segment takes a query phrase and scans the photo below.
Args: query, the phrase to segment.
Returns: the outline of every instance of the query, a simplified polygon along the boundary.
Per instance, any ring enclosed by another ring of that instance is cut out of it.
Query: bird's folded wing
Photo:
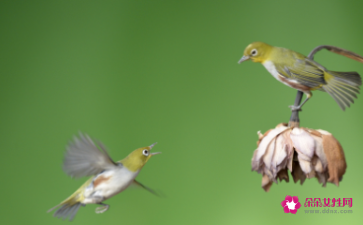
[[[67,150],[64,161],[63,168],[66,174],[77,178],[79,177],[95,175],[99,173],[104,170],[115,168],[118,165],[111,159],[102,143],[97,143],[101,150],[101,151],[89,136],[84,134],[80,133],[79,138],[77,137],[74,138],[74,142],[72,142],[67,146]]]
[[[289,79],[295,80],[301,84],[310,87],[316,87],[322,84],[326,83],[324,79],[324,68],[318,64],[313,61],[306,58],[307,59],[297,59],[295,63],[288,66],[286,65],[280,64],[276,64],[275,67],[279,74]]]

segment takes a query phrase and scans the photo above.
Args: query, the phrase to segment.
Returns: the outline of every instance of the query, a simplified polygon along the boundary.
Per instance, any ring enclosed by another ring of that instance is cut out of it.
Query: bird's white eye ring
[[[256,49],[253,49],[251,52],[252,57],[253,56],[256,56],[258,52]]]
[[[149,151],[146,149],[144,149],[142,153],[144,154],[142,155],[148,156],[149,155]]]

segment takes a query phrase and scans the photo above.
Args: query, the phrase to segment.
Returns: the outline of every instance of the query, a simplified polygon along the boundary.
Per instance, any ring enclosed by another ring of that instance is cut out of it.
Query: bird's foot
[[[302,111],[301,106],[302,105],[297,106],[293,105],[291,105],[288,107],[292,110],[290,111]]]
[[[102,213],[103,213],[109,209],[109,205],[103,204],[101,207],[97,207],[95,211],[97,214]]]

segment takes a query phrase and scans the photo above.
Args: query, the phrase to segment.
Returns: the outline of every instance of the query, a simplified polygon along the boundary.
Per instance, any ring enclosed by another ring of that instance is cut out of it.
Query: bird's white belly
[[[138,175],[139,171],[135,172],[130,171],[124,167],[123,167],[118,170],[112,171],[106,171],[96,176],[93,181],[86,189],[84,193],[85,199],[81,202],[84,204],[95,203],[99,203],[106,199],[107,199],[119,193],[127,188],[134,180],[137,175]]]
[[[263,64],[263,66],[268,70],[266,71],[270,72],[270,74],[278,80],[280,81],[279,76],[279,74],[274,65],[271,61],[265,61]]]

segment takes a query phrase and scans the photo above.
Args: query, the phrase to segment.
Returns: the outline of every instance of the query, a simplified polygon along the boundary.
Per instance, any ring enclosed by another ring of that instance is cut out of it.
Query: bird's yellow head
[[[249,59],[250,59],[254,62],[258,62],[263,63],[268,57],[272,48],[272,46],[262,42],[254,42],[250,44],[245,48],[243,57],[240,59],[238,63],[240,63]]]
[[[156,143],[146,147],[139,148],[130,153],[127,157],[120,161],[127,169],[133,172],[140,170],[153,155],[159,154],[162,152],[156,152],[152,153],[150,152]]]

